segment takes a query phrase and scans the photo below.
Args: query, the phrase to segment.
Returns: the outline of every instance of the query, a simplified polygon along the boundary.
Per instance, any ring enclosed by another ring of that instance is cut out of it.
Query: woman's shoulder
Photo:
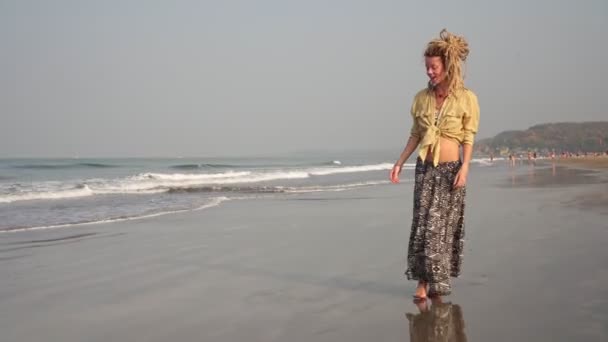
[[[468,105],[476,110],[478,110],[479,104],[477,96],[473,91],[467,88],[463,88],[464,94],[464,96],[465,100]]]
[[[427,87],[420,90],[416,93],[414,97],[414,101],[417,101],[424,97],[429,96],[430,92],[430,89]]]
[[[464,88],[463,91],[462,95],[462,99],[463,100],[459,101],[464,107],[463,107],[466,112],[476,116],[478,116],[480,111],[478,99],[476,93],[471,90],[467,88]]]
[[[477,102],[477,96],[474,91],[468,88],[463,88],[462,93],[463,91],[463,94],[467,99],[472,100],[476,102]]]

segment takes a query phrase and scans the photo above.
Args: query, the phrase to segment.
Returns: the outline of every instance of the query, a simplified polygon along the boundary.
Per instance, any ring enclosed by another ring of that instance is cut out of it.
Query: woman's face
[[[445,79],[446,75],[443,63],[440,56],[434,56],[432,57],[425,57],[425,62],[426,72],[432,85],[435,86],[440,83]]]

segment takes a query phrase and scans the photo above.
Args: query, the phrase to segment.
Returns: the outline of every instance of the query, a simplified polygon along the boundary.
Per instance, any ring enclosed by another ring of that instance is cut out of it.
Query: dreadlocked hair
[[[464,88],[464,74],[462,65],[466,60],[469,53],[469,49],[468,44],[464,37],[455,35],[444,29],[440,33],[439,38],[431,40],[427,45],[424,55],[426,57],[441,57],[446,72],[446,76],[448,83],[448,92],[453,93]]]

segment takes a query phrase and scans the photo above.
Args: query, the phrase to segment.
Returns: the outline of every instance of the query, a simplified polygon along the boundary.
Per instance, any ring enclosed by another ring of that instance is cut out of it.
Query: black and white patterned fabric
[[[410,238],[408,248],[406,276],[411,280],[420,280],[429,283],[429,295],[447,295],[451,293],[450,277],[458,277],[460,273],[464,246],[464,212],[466,187],[453,188],[454,179],[462,164],[461,161],[439,163],[435,168],[430,161],[424,162],[418,157],[415,170],[414,205]]]

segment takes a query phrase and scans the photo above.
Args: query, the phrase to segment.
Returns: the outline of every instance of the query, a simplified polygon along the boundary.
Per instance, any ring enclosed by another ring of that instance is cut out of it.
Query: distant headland
[[[525,153],[532,151],[543,155],[556,154],[591,154],[606,153],[608,149],[608,121],[596,121],[594,122],[583,122],[577,123],[571,122],[549,123],[535,125],[525,130],[514,130],[502,132],[491,138],[481,139],[475,142],[475,151],[480,154],[502,156]]]

